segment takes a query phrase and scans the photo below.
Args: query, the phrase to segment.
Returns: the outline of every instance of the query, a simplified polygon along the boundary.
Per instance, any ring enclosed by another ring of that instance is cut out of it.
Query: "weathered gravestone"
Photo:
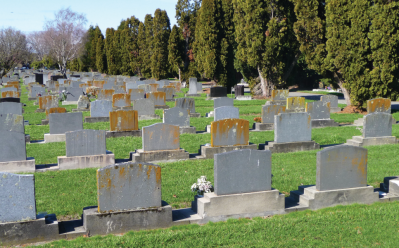
[[[108,100],[97,100],[93,102],[91,102],[90,107],[90,117],[108,117],[109,119],[109,113],[112,112],[112,102]]]
[[[25,139],[24,124],[24,120],[22,115],[10,114],[0,114],[0,162],[21,161],[26,160],[26,150]],[[0,165],[0,170],[2,169]]]
[[[166,102],[166,93],[164,92],[151,92],[146,94],[146,98],[147,98],[153,101],[155,106],[155,108],[170,108],[166,105],[165,100]]]
[[[226,97],[219,97],[221,98],[216,98],[212,101],[214,101],[214,109],[221,107],[228,106],[232,106],[233,108],[234,104],[234,100],[232,98]]]
[[[112,97],[114,93],[115,95],[115,90],[113,89],[101,89],[98,95],[97,99],[100,100],[105,100],[112,101]]]
[[[32,86],[30,92],[29,98],[37,99],[35,98],[39,95],[43,95],[41,96],[45,95],[46,91],[45,93],[45,88],[40,86]]]
[[[19,92],[15,91],[3,91],[5,92],[1,92],[1,97],[4,98],[19,98],[20,96]]]
[[[36,219],[36,211],[35,192],[34,175],[20,175],[3,172],[0,172],[0,210],[0,223],[15,222],[34,220]]]
[[[324,102],[329,102],[330,104],[330,112],[333,113],[340,112],[342,108],[338,107],[338,96],[334,95],[323,95],[325,96],[321,96],[321,101]]]
[[[241,119],[225,119],[223,120],[215,121],[211,123],[211,147],[234,146],[244,146],[249,145],[249,121]]]
[[[214,121],[217,121],[225,119],[239,119],[239,109],[235,107],[229,106],[222,106],[224,107],[219,107],[214,109]]]
[[[128,94],[120,93],[118,94],[114,94],[112,97],[112,101],[114,109],[115,108],[127,108],[131,107],[131,102],[130,95]]]
[[[17,88],[13,87],[4,87],[6,88],[2,88],[0,89],[1,93],[11,91],[17,92],[18,91]]]
[[[130,89],[138,89],[138,84],[135,82],[127,82],[126,85],[126,90],[128,93]]]
[[[244,85],[235,85],[234,90],[235,88],[235,97],[240,96],[244,96],[244,89],[245,89]]]
[[[151,83],[150,85],[149,83],[150,88],[150,92],[157,92],[159,87],[159,84],[155,83]]]
[[[58,107],[58,101],[59,103],[58,96],[53,96],[49,95],[51,96],[42,96],[38,98],[39,104],[39,109],[44,110],[40,112],[44,112],[46,110],[44,109]]]
[[[214,99],[212,98],[227,97],[227,89],[224,87],[211,87],[210,89],[209,98]]]
[[[285,113],[286,109],[286,107],[281,105],[267,105],[267,104],[262,106],[261,120],[260,124],[259,122],[255,122],[253,126],[253,128],[257,131],[274,130],[274,116],[279,114],[280,113]]]
[[[143,128],[142,141],[143,139],[143,151],[152,151],[173,150],[180,150],[180,134],[178,126],[161,123],[157,123]]]
[[[196,113],[195,110],[195,100],[192,98],[179,98],[175,100],[175,107],[178,107],[188,109],[190,112],[190,117],[200,117],[200,113]]]
[[[242,217],[247,217],[264,216],[284,213],[285,205],[285,196],[277,190],[271,188],[271,151],[261,151],[246,149],[242,150],[232,151],[219,154],[215,154],[214,169],[214,175],[215,181],[213,193],[205,193],[203,198],[197,198],[197,202],[193,202],[193,209],[196,208],[198,215],[203,219],[198,223],[204,223],[208,221],[223,220],[233,217],[237,218]],[[228,208],[222,208],[219,206],[228,206]]]
[[[370,204],[379,200],[379,193],[374,191],[373,187],[367,185],[367,149],[359,147],[343,145],[330,147],[318,152],[317,155],[316,182],[316,186],[300,186],[297,191],[290,192],[292,196],[307,207],[313,210],[338,205],[344,205],[356,203],[365,204]]]
[[[1,102],[0,105],[0,115],[7,114],[12,114],[21,115],[22,117],[22,112],[23,106],[22,108],[22,103],[8,102]]]
[[[139,86],[138,84],[138,89],[140,89],[144,90],[145,93],[147,93],[151,92],[151,88],[150,85],[146,84],[140,84]]]
[[[158,88],[158,90],[156,91],[160,92],[164,92],[165,94],[165,100],[168,101],[172,101],[174,96],[174,88]]]
[[[50,135],[53,134],[64,134],[67,132],[72,131],[83,130],[82,112],[77,112],[75,113],[55,113],[49,114]]]
[[[201,96],[197,93],[200,91],[202,91],[202,85],[201,83],[201,88],[198,88],[199,85],[197,83],[197,78],[190,78],[189,81],[189,90],[187,94],[188,95],[197,96]]]
[[[138,130],[138,112],[134,110],[117,110],[119,111],[114,111],[109,113],[110,119],[110,132],[114,132],[134,131]]]
[[[163,119],[163,123],[177,126],[182,127],[190,127],[190,118],[189,111],[190,110],[177,107],[172,108],[167,110],[164,110]]]
[[[76,102],[78,101],[80,96],[83,95],[83,90],[82,88],[68,87],[66,89],[67,93],[68,91],[66,99],[67,102]],[[64,105],[64,102],[63,103]]]
[[[306,107],[305,112],[309,113],[311,115],[312,123],[312,128],[325,127],[339,126],[339,124],[334,121],[335,120],[330,119],[330,102],[327,102],[317,101],[315,102],[310,102],[306,103]]]
[[[138,112],[139,118],[139,120],[141,115],[143,119],[159,118],[159,116],[155,116],[155,106],[154,102],[150,99],[139,99],[133,101],[133,110],[139,111]]]
[[[87,95],[81,95],[79,98],[77,106],[77,110],[89,110],[90,108],[90,101]]]
[[[124,86],[113,86],[114,91],[115,89],[115,94],[119,94],[121,93],[126,94],[126,87]]]
[[[102,130],[80,130],[76,131],[68,132],[66,134],[66,157],[95,155],[106,154],[106,146],[105,135],[106,131]]]
[[[145,93],[143,89],[129,89],[128,93],[130,94],[131,100],[131,101],[135,101],[136,100],[145,98]]]
[[[305,98],[303,97],[289,97],[288,99],[287,97],[287,101],[286,110],[288,112],[305,112]]]
[[[372,99],[367,101],[367,113],[370,114],[375,112],[379,112],[391,114],[391,100],[389,99],[383,98],[379,98],[377,99]]]

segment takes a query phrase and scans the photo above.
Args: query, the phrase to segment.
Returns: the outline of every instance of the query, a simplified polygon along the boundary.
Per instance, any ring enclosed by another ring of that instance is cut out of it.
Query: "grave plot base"
[[[306,142],[295,142],[281,143],[269,142],[264,146],[264,150],[269,150],[273,153],[287,153],[291,152],[304,151],[320,149],[320,145],[317,143],[313,141],[308,141]],[[261,147],[259,149],[263,150]]]
[[[309,207],[309,209],[313,210],[340,205],[347,205],[356,203],[365,204],[371,204],[379,200],[379,193],[374,191],[374,188],[371,186],[343,189],[320,191],[317,190],[315,184],[310,186],[299,186],[297,191],[291,191],[290,196],[294,198],[298,202]]]
[[[37,109],[36,108],[35,113],[44,113],[45,111],[45,109]]]
[[[86,112],[90,111],[90,109],[72,109],[72,112]]]
[[[360,118],[354,121],[353,125],[356,126],[363,126],[364,118],[362,118],[364,117]],[[396,118],[395,120],[392,116],[393,120],[392,125],[393,123],[393,125],[397,123]]]
[[[353,136],[352,139],[347,140],[346,144],[354,146],[362,147],[365,146],[379,145],[390,144],[394,144],[398,143],[397,138],[394,136],[376,137],[368,138],[364,138],[361,136]]]
[[[122,110],[133,110],[133,107],[131,106],[127,106],[125,107],[113,107],[113,109],[112,107],[113,111]]]
[[[170,102],[174,102],[176,100],[174,99],[167,99],[164,101]]]
[[[138,116],[139,120],[149,120],[156,119],[160,119],[160,118],[159,116],[154,114],[155,115],[140,115]]]
[[[154,107],[156,108],[154,109],[167,109],[171,108],[167,105],[159,105]]]
[[[130,152],[130,160],[134,162],[152,162],[173,160],[185,160],[189,159],[189,153],[184,150],[185,149],[173,150],[151,151],[144,151],[141,149],[139,149],[134,152]]]
[[[334,113],[341,112],[342,111],[340,107],[333,107],[331,108],[330,109],[330,113]]]
[[[286,106],[286,100],[269,100],[271,101],[267,101],[265,105],[275,105],[282,106]]]
[[[62,105],[77,105],[78,103],[78,101],[62,101]]]
[[[199,113],[190,113],[190,117],[196,118],[200,118],[201,116],[201,114]]]
[[[235,99],[238,100],[242,101],[245,100],[252,100],[252,96],[248,95],[249,96],[236,96]]]
[[[4,246],[21,245],[31,243],[41,242],[55,240],[60,239],[58,223],[54,215],[50,215],[45,217],[34,220],[24,221],[18,222],[0,223],[0,245]]]
[[[380,189],[377,190],[381,191],[380,193],[380,202],[397,201],[399,200],[399,176],[395,176],[391,177],[386,177],[384,178],[384,182],[380,184]]]
[[[286,113],[298,113],[305,112],[305,108],[297,108],[293,109],[286,109]]]
[[[125,137],[141,137],[142,135],[142,130],[134,130],[132,131],[107,131],[106,134],[106,138],[110,138]]]
[[[197,210],[197,214],[203,219],[198,222],[200,223],[205,223],[211,221],[223,221],[229,218],[243,218],[261,216],[265,216],[285,213],[285,194],[280,194],[278,190],[272,189],[273,190],[238,194],[224,195],[219,196],[214,193],[205,193],[204,197],[196,198],[197,202],[196,204]]]
[[[339,123],[337,123],[332,119],[319,119],[317,120],[311,120],[312,126],[312,128],[317,128],[330,127],[334,127],[339,126]]]
[[[274,123],[254,123],[253,128],[256,131],[267,131],[274,130]]]
[[[26,134],[25,137],[25,141],[26,143],[30,143],[30,135]]]
[[[60,142],[64,142],[66,141],[66,137],[65,133],[63,134],[44,134],[44,143],[49,143]]]
[[[214,111],[212,111],[208,113],[206,115],[207,118],[214,117]]]
[[[84,119],[85,124],[86,123],[90,123],[105,122],[109,122],[109,117],[87,117],[87,115]]]
[[[36,97],[28,97],[29,102],[30,101],[32,101],[36,100]]]
[[[213,159],[215,154],[223,153],[236,150],[249,149],[253,150],[257,150],[258,149],[258,145],[256,144],[248,144],[250,145],[231,146],[214,147],[208,146],[201,146],[200,153],[202,154],[199,156],[196,158]]]
[[[41,121],[42,125],[49,125],[49,120],[44,119],[42,120]]]
[[[69,157],[64,156],[60,156],[57,158],[58,162],[59,170],[79,169],[92,168],[102,168],[109,165],[115,164],[115,160],[114,155],[115,154],[109,153],[105,154],[97,155],[79,156]]]
[[[172,224],[172,207],[163,201],[162,207],[136,210],[119,211],[108,213],[98,213],[97,207],[84,209],[83,212],[83,224],[85,231],[91,235],[97,235],[118,234],[127,232],[133,230],[153,229],[170,227]]]
[[[1,172],[18,173],[26,172],[27,173],[31,173],[35,172],[35,159],[32,157],[30,157],[26,159],[28,160],[16,161],[0,162],[0,170]]]
[[[201,97],[201,94],[185,94],[186,97]]]
[[[187,133],[192,134],[196,134],[196,127],[180,127],[180,134],[183,134]]]

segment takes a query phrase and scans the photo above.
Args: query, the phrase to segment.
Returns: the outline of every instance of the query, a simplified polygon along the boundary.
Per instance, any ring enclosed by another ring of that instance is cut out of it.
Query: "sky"
[[[129,18],[133,15],[141,21],[144,21],[145,14],[150,14],[154,15],[156,9],[166,10],[171,24],[171,28],[176,24],[175,11],[175,6],[178,0],[98,0],[94,1],[82,0],[66,0],[62,1],[46,0],[29,1],[25,0],[18,1],[8,1],[7,4],[1,4],[0,25],[0,29],[12,27],[27,34],[33,31],[43,31],[44,22],[54,18],[54,13],[61,9],[70,7],[74,12],[83,13],[87,19],[87,29],[90,25],[99,26],[103,34],[105,34],[106,29],[112,27],[116,29],[119,25],[121,20]],[[0,0],[1,2],[7,0]]]

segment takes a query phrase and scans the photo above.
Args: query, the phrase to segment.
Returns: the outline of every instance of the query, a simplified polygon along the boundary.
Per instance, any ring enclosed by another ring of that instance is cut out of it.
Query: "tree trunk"
[[[179,67],[179,82],[182,83],[181,78],[181,69]]]
[[[261,88],[262,92],[262,95],[265,97],[267,97],[267,81],[263,76],[259,67],[258,65],[257,71],[258,70],[260,81]]]
[[[336,73],[334,73],[334,78],[337,83],[339,86],[344,96],[346,104],[348,105],[346,106],[350,106],[351,105],[350,94],[349,90],[346,89],[343,85],[344,82],[340,78],[338,74]]]
[[[295,66],[300,55],[300,53],[299,53],[297,54],[296,54],[294,59],[287,71],[284,75],[283,77],[283,81],[286,82],[286,81],[292,72],[294,67],[295,67]]]

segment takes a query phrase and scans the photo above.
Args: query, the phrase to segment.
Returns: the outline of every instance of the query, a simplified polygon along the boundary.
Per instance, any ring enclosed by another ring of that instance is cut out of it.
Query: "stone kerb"
[[[120,108],[131,107],[131,102],[130,95],[128,94],[121,93],[117,94],[114,94],[112,97],[112,104],[113,108]]]
[[[34,184],[34,175],[20,175],[3,172],[0,172],[0,197],[1,201],[0,205],[1,209],[0,214],[0,223],[15,222],[34,220],[36,219],[35,185]]]
[[[217,121],[225,119],[239,119],[239,109],[235,107],[229,106],[223,106],[214,109],[214,121]]]
[[[377,99],[372,99],[367,101],[367,113],[370,114],[376,112],[381,112],[391,114],[391,100],[389,99],[383,98],[379,98]]]
[[[304,142],[311,141],[311,133],[312,127],[311,118],[310,114],[306,113],[286,113],[284,114],[279,114],[274,117],[274,129],[275,127],[274,141],[277,143],[300,142]]]
[[[162,123],[158,123],[143,128],[142,134],[143,146],[143,152],[150,151],[175,150],[180,150],[180,137],[179,126],[171,125]]]
[[[215,121],[211,123],[211,147],[234,146],[244,146],[249,145],[249,121],[240,119],[225,119],[223,120]]]

